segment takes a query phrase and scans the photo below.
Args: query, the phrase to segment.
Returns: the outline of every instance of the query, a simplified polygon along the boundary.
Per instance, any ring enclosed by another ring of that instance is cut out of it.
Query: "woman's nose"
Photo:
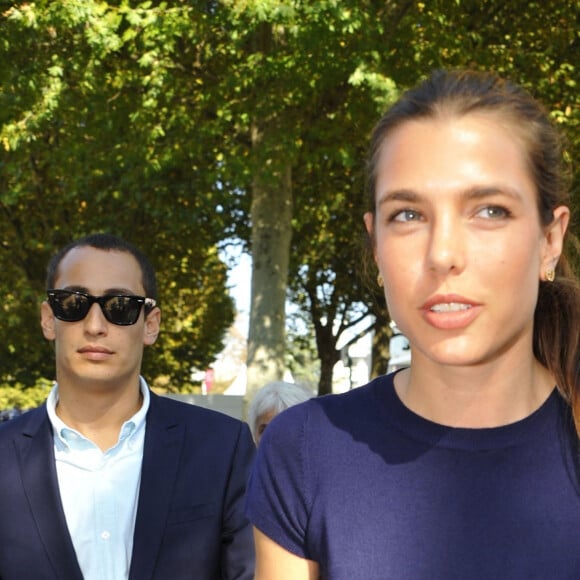
[[[462,271],[465,265],[465,236],[460,220],[449,216],[442,216],[433,222],[430,236],[427,260],[429,269],[443,275],[453,272],[458,272]]]

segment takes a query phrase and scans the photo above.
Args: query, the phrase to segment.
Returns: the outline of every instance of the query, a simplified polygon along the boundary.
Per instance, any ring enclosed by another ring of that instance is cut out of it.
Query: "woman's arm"
[[[319,577],[319,568],[317,563],[311,560],[305,559],[295,555],[283,548],[272,540],[267,536],[254,527],[254,534],[256,550],[256,569],[255,580],[317,580]]]

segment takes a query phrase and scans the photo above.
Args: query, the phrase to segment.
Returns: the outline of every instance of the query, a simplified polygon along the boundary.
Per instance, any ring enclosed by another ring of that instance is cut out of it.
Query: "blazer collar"
[[[55,463],[53,437],[51,425],[47,415],[45,405],[31,412],[22,421],[22,430],[15,438],[15,445],[21,469],[23,488],[29,502],[39,533],[56,576],[73,580],[82,580],[82,575],[70,536],[61,502]]]
[[[146,580],[151,579],[160,549],[166,522],[169,511],[172,491],[177,474],[183,441],[183,424],[179,424],[171,414],[166,414],[160,397],[152,393],[147,418],[138,506],[135,525],[134,538],[129,580]]]

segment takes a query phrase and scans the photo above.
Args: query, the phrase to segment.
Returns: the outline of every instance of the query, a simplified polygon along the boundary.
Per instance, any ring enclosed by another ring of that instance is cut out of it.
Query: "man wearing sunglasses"
[[[161,321],[154,271],[146,257],[137,248],[112,235],[95,234],[69,244],[50,261],[47,276],[47,296],[41,307],[41,326],[45,338],[54,343],[57,380],[44,406],[2,425],[0,432],[0,579],[5,580],[182,580],[248,579],[253,577],[254,553],[251,529],[243,514],[245,487],[254,448],[248,426],[230,417],[152,394],[140,373],[144,347],[156,343]]]

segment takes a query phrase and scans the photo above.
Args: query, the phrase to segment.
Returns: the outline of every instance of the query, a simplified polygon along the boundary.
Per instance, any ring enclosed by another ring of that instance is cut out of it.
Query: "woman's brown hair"
[[[542,105],[521,87],[494,74],[471,71],[436,71],[427,79],[406,93],[384,114],[372,133],[368,162],[368,210],[374,214],[377,164],[383,142],[393,130],[405,122],[425,118],[463,116],[472,113],[490,114],[507,126],[526,151],[530,172],[536,185],[540,222],[545,227],[552,223],[554,209],[562,205],[570,207],[570,178],[565,165],[561,137]],[[556,279],[552,282],[539,282],[538,302],[535,308],[533,346],[535,357],[554,374],[559,390],[571,407],[577,432],[580,436],[580,369],[579,350],[580,328],[580,286],[566,252],[578,251],[578,240],[568,233],[567,249],[560,258],[556,270]]]

